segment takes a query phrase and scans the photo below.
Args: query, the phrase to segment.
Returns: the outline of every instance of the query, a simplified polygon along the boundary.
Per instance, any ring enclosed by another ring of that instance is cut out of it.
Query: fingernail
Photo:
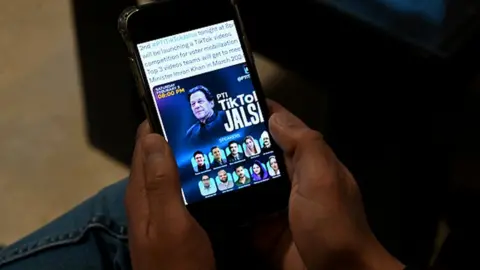
[[[288,112],[277,112],[279,113],[274,113],[271,117],[274,123],[283,128],[305,128],[306,126],[299,118],[292,114]]]
[[[152,156],[163,155],[165,151],[165,144],[166,144],[160,136],[156,134],[151,134],[153,135],[148,135],[144,138],[143,145],[144,155],[146,159],[150,158]]]

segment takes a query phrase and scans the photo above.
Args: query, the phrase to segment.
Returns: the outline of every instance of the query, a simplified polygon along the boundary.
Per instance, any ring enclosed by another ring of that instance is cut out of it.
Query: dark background
[[[478,243],[478,206],[477,164],[480,159],[478,116],[478,46],[477,17],[474,8],[469,8],[464,20],[451,25],[441,23],[435,27],[423,22],[422,18],[407,16],[394,12],[401,26],[413,29],[437,29],[435,43],[423,41],[408,33],[396,34],[395,28],[384,27],[375,21],[369,22],[338,7],[327,6],[324,1],[247,1],[240,2],[247,32],[254,50],[273,60],[307,82],[302,84],[290,82],[286,77],[276,85],[276,89],[267,89],[267,93],[300,117],[313,128],[320,130],[339,157],[353,173],[360,186],[371,226],[377,237],[393,255],[408,264],[427,265],[431,257],[438,221],[443,218],[450,226],[451,232],[439,260],[445,268],[455,269],[473,265]],[[123,8],[134,3],[125,0],[109,1],[80,1],[74,1],[77,32],[90,140],[93,145],[126,164],[130,161],[136,127],[144,118],[127,63],[127,53],[116,30],[116,18]],[[318,114],[312,114],[304,108],[318,108]],[[111,103],[112,92],[116,97],[116,103]],[[453,6],[462,1],[449,1]],[[410,28],[403,22],[414,23]]]

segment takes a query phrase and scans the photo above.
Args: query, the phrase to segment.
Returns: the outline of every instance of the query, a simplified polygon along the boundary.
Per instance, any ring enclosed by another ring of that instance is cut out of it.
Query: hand
[[[205,232],[187,211],[182,198],[177,165],[170,149],[164,138],[157,134],[152,134],[148,123],[144,122],[139,128],[133,159],[130,180],[128,184],[125,200],[129,225],[129,244],[133,269],[137,270],[158,269],[215,269],[215,264],[213,253],[209,239]]]
[[[289,230],[284,230],[278,246],[283,250],[282,264],[286,269],[403,269],[403,265],[388,253],[375,238],[367,223],[359,189],[352,175],[348,170],[338,159],[323,139],[321,134],[308,128],[302,121],[278,104],[271,101],[270,106],[272,114],[269,123],[271,132],[274,139],[284,151],[288,173],[292,182],[292,187],[289,204]]]

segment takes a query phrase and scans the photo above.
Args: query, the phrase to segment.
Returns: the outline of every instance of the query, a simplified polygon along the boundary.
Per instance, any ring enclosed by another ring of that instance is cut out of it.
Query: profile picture
[[[236,186],[242,186],[250,183],[251,181],[251,179],[248,171],[245,167],[241,165],[236,167],[234,172],[233,174],[233,178]]]
[[[201,179],[198,183],[199,188],[201,193],[203,196],[207,196],[213,194],[217,192],[217,188],[214,180],[207,175],[202,175]]]
[[[242,160],[245,159],[245,156],[243,152],[242,146],[236,141],[230,141],[225,151],[227,155],[227,160],[229,163]]]
[[[231,174],[229,173],[227,173],[227,171],[222,169],[217,172],[216,181],[217,185],[219,190],[222,191],[233,188],[234,186],[234,182]]]
[[[275,156],[270,156],[267,163],[267,169],[270,176],[276,176],[280,175],[280,171],[278,165],[277,160]]]
[[[258,141],[251,136],[246,136],[243,143],[244,152],[246,157],[249,157],[260,154],[261,151],[260,148]]]
[[[197,85],[188,91],[188,101],[191,107],[192,113],[196,120],[193,124],[187,131],[185,136],[188,142],[192,143],[201,142],[214,136],[216,136],[220,133],[225,131],[224,124],[226,121],[226,115],[224,111],[215,111],[214,97],[210,90],[206,87],[202,85]]]
[[[255,181],[265,180],[265,179],[269,178],[269,174],[268,173],[265,165],[259,161],[257,160],[255,160],[253,164],[250,168],[250,173],[252,177],[252,180]]]
[[[224,150],[217,146],[213,146],[210,151],[209,156],[210,163],[212,168],[218,167],[224,165],[228,164],[227,163],[226,155]]]
[[[272,145],[271,144],[270,137],[267,131],[263,131],[260,137],[260,146],[263,151],[265,151],[271,149]]]
[[[207,157],[204,153],[200,151],[196,151],[193,155],[191,159],[191,163],[193,168],[195,172],[202,172],[208,170],[210,167]]]

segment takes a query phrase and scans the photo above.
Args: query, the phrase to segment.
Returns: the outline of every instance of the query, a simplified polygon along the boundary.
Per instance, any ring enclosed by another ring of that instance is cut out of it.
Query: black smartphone
[[[237,224],[287,208],[290,186],[281,150],[271,138],[268,126],[269,112],[236,4],[227,0],[167,0],[126,9],[119,17],[119,30],[130,53],[130,62],[146,114],[154,131],[164,136],[174,153],[179,171],[184,201],[192,215],[202,223],[219,224],[226,222]]]

